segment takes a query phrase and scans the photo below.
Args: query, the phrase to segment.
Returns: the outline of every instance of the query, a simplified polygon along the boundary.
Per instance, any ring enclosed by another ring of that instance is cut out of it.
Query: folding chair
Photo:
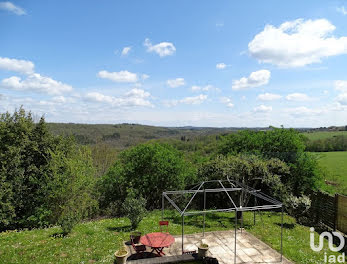
[[[138,255],[142,257],[144,252],[146,252],[146,246],[144,245],[139,245],[139,241],[141,236],[130,235],[131,242],[132,246],[136,253]]]
[[[168,233],[168,229],[169,221],[159,221],[160,230],[162,233],[162,227],[165,226],[166,226],[166,233]]]

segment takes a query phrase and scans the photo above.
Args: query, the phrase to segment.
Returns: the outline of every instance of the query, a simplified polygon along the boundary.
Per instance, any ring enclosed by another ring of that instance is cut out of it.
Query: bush
[[[290,168],[290,174],[285,175],[281,180],[290,190],[295,195],[299,196],[313,189],[317,189],[321,179],[317,161],[312,154],[305,152],[305,137],[297,131],[293,129],[273,128],[269,131],[243,131],[223,137],[219,148],[219,152],[226,155],[241,153],[260,155],[266,159],[276,158],[286,163]]]
[[[124,201],[127,195],[126,190],[133,187],[137,194],[145,198],[147,202],[147,209],[159,208],[161,201],[161,196],[163,191],[168,190],[182,189],[187,183],[191,183],[194,178],[194,170],[190,164],[185,161],[182,154],[171,146],[166,144],[152,143],[145,143],[123,151],[119,156],[119,158],[106,174],[99,180],[99,188],[101,196],[100,202],[100,206],[104,209],[108,208],[111,204],[117,201]]]
[[[146,211],[145,206],[146,208],[146,200],[141,196],[136,196],[135,192],[131,189],[128,189],[128,194],[123,204],[123,211],[126,217],[130,218],[132,229],[135,230],[138,226],[138,225],[145,215]]]
[[[21,108],[12,115],[8,113],[0,115],[0,230],[15,228],[28,228],[44,226],[58,223],[64,214],[71,215],[69,208],[73,208],[73,212],[82,211],[81,216],[85,216],[88,208],[95,206],[96,201],[92,192],[94,185],[94,172],[90,152],[84,148],[80,150],[72,139],[53,136],[48,130],[44,117],[37,123],[35,123],[30,112],[26,114],[25,109]]]
[[[283,202],[286,207],[286,208],[289,213],[289,214],[298,219],[299,219],[304,216],[311,206],[311,201],[309,197],[305,196],[297,197],[293,195],[289,194]]]

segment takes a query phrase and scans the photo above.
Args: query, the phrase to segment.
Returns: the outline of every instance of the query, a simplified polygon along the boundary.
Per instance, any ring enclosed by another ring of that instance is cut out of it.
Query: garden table
[[[165,255],[163,251],[164,248],[169,246],[175,242],[175,238],[171,235],[168,233],[154,232],[156,233],[150,233],[145,235],[140,238],[140,243],[141,243],[152,248],[152,254],[154,251],[160,256],[161,256]]]

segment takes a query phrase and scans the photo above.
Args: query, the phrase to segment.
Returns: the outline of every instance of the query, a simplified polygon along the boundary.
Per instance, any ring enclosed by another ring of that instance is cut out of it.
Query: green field
[[[124,242],[129,240],[130,230],[130,221],[126,218],[116,218],[88,222],[79,224],[73,229],[72,233],[65,237],[60,234],[61,230],[57,227],[27,231],[9,231],[0,233],[0,263],[97,263],[113,263],[113,254]],[[297,224],[294,218],[285,215],[283,235],[284,255],[296,263],[304,264],[315,263],[322,263],[325,253],[339,255],[328,250],[328,242],[324,239],[324,249],[320,252],[313,252],[310,247],[310,228]],[[246,230],[253,234],[278,251],[280,250],[280,231],[281,215],[277,213],[265,212],[258,216],[257,224],[253,227],[253,213],[248,212],[244,214],[244,222]],[[206,231],[221,230],[234,229],[234,214],[230,213],[206,214]],[[140,223],[138,230],[144,233],[159,232],[158,222],[161,216],[161,211],[153,211]],[[193,216],[185,218],[185,233],[191,233],[202,232],[202,222],[203,216]],[[180,215],[168,210],[165,214],[170,222],[169,233],[176,235],[181,235],[181,220]],[[316,232],[314,237],[318,242],[318,236]]]
[[[322,187],[322,189],[330,193],[338,193],[347,195],[347,151],[342,152],[324,152],[316,153],[319,157],[319,163],[326,171],[326,175],[325,179],[326,183]]]
[[[311,140],[325,139],[334,137],[335,136],[343,135],[347,136],[347,131],[331,131],[333,132],[325,131],[320,131],[316,132],[308,132],[302,133],[306,136]]]

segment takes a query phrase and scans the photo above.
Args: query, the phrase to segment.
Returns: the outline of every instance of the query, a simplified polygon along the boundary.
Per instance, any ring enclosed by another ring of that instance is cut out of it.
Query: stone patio
[[[234,263],[234,230],[227,231],[205,232],[205,238],[203,238],[201,233],[184,235],[184,247],[185,251],[197,250],[197,247],[202,241],[209,245],[209,256],[213,257],[218,259],[220,264],[230,264]],[[236,251],[237,263],[281,263],[281,257],[279,253],[246,231],[242,231],[238,230],[237,235],[237,249]],[[175,243],[169,248],[164,249],[164,253],[168,256],[181,255],[181,236],[175,236]],[[283,257],[282,263],[287,264],[293,263]],[[134,253],[133,249],[129,245],[129,250],[132,254]],[[151,251],[149,247],[147,251]]]

